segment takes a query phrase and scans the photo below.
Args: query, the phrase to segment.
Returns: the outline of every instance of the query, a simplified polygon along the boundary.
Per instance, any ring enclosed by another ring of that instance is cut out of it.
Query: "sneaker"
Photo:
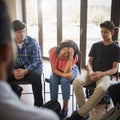
[[[65,119],[66,120],[86,120],[86,119],[79,115],[77,111],[74,111],[71,116]]]
[[[68,113],[68,110],[66,110],[62,109],[62,119],[66,118]]]

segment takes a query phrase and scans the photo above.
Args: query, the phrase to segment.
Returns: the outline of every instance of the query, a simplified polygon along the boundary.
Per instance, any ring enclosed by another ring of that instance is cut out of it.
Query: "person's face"
[[[17,43],[22,43],[24,40],[26,36],[26,28],[24,28],[24,29],[16,31],[15,34],[15,39]]]
[[[68,60],[69,58],[69,47],[64,47],[64,49],[63,47],[59,53],[59,55],[58,55],[61,60]]]
[[[114,33],[115,32],[111,31],[108,29],[104,27],[102,27],[101,30],[101,35],[103,39],[104,40],[108,40],[112,39],[112,37]]]

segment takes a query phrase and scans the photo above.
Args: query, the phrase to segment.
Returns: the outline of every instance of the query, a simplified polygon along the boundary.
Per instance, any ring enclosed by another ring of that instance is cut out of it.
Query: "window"
[[[79,47],[80,41],[80,1],[78,0],[63,0],[62,3],[62,22],[63,20],[62,25],[62,29],[63,27],[62,32],[62,36],[63,34],[62,40],[69,39],[71,39],[75,41],[78,45]]]
[[[34,0],[26,0],[26,14],[27,18],[26,16],[27,30],[27,34],[34,38],[38,41],[39,41],[38,36],[38,15],[37,12],[38,14],[37,9],[38,9],[37,6],[37,0],[32,1]]]
[[[56,0],[43,0],[42,3],[42,13],[43,17],[42,15],[43,20],[42,18],[43,28],[43,56],[48,57],[49,57],[48,52],[50,48],[57,45],[57,17],[56,12],[57,14],[56,9]]]
[[[33,0],[25,0],[26,4],[26,19],[28,31],[27,31],[29,36],[30,35],[40,41],[40,45],[42,49],[42,54],[44,58],[48,58],[49,57],[48,52],[51,47],[55,46],[60,42],[63,40],[67,39],[71,39],[75,41],[78,45],[79,46],[81,46],[82,54],[82,66],[85,67],[88,59],[88,54],[92,44],[95,42],[100,41],[101,39],[99,24],[103,21],[112,19],[111,18],[111,2],[113,2],[113,0]],[[120,29],[119,31],[119,42],[120,40]],[[81,15],[83,14],[84,16]],[[86,30],[87,27],[87,32]],[[80,33],[81,30],[81,35]]]
[[[86,64],[88,60],[88,54],[92,44],[95,42],[100,41],[101,39],[100,29],[99,24],[104,21],[106,20],[110,20],[111,10],[111,0],[88,0],[88,10],[87,25],[87,47],[86,51],[87,49],[86,58]]]

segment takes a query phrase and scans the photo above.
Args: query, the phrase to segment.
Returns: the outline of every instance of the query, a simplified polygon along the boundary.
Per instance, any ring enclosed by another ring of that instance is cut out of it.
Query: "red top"
[[[68,60],[63,60],[59,59],[56,53],[56,47],[54,47],[50,49],[49,52],[49,56],[50,62],[54,64],[56,69],[58,69],[62,71],[64,71],[65,68],[67,64]],[[78,60],[78,55],[76,55],[76,56],[73,60],[72,65],[73,63],[73,68]]]

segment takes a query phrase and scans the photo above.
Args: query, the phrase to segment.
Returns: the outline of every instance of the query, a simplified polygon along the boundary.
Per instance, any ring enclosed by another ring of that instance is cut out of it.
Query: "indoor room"
[[[110,96],[109,87],[115,84],[120,84],[120,69],[119,65],[120,61],[119,47],[120,41],[120,0],[4,0],[8,8],[9,13],[13,31],[15,30],[15,37],[22,32],[24,37],[24,32],[29,39],[33,39],[34,43],[31,42],[34,49],[31,49],[29,45],[22,53],[22,49],[23,43],[17,42],[18,52],[19,52],[20,66],[21,69],[25,69],[25,75],[16,82],[14,81],[8,83],[19,86],[18,92],[20,92],[19,97],[20,102],[34,108],[34,106],[41,107],[46,103],[52,99],[57,99],[61,107],[60,120],[109,120],[107,119],[103,119],[104,115],[116,105]],[[40,72],[40,84],[34,81],[37,77],[38,71],[31,78],[32,80],[25,81],[20,81],[20,79],[26,77],[24,76],[34,71],[35,66],[38,69],[39,65],[41,67]],[[29,50],[28,51],[28,55],[34,62],[34,64],[32,64],[28,61],[23,61],[27,55],[25,51]],[[43,103],[37,103],[37,94],[41,91],[41,96],[43,100],[40,101]],[[88,75],[92,82],[89,84],[85,83],[82,85],[82,79],[88,79]],[[69,118],[76,110],[79,117],[73,118]],[[105,45],[97,46],[98,41],[102,45],[102,40],[106,40]],[[103,46],[109,46],[110,44],[114,44],[111,48],[107,49]],[[20,21],[21,27],[20,29],[15,25]],[[62,78],[70,80],[70,82],[62,82]],[[98,74],[97,78],[92,78],[92,74],[96,75]],[[30,67],[27,66],[27,62],[32,65]],[[37,54],[32,56],[30,52]],[[24,56],[25,57],[21,60],[20,56]],[[53,83],[52,79],[53,80],[57,80],[57,82]],[[119,118],[112,120],[120,120],[120,115]],[[77,83],[80,78],[81,83]],[[16,89],[13,85],[11,89]],[[56,56],[52,55],[55,51]],[[99,56],[99,47],[101,52]],[[74,66],[77,66],[77,72],[76,70]],[[85,100],[81,98],[83,95]],[[115,51],[113,46],[116,46]],[[120,96],[118,91],[117,96]],[[107,34],[109,38],[106,38]],[[64,55],[62,57],[62,51]],[[40,57],[40,63],[38,62]],[[101,63],[107,61],[107,63]],[[80,93],[79,92],[80,89],[82,89]],[[36,63],[34,60],[37,59]],[[64,63],[61,62],[63,59]],[[112,25],[109,27],[110,23]],[[83,90],[84,96],[82,93]],[[109,42],[108,40],[112,40]],[[17,67],[14,69],[18,69]],[[102,79],[106,79],[106,81]],[[40,91],[36,92],[38,90]]]

